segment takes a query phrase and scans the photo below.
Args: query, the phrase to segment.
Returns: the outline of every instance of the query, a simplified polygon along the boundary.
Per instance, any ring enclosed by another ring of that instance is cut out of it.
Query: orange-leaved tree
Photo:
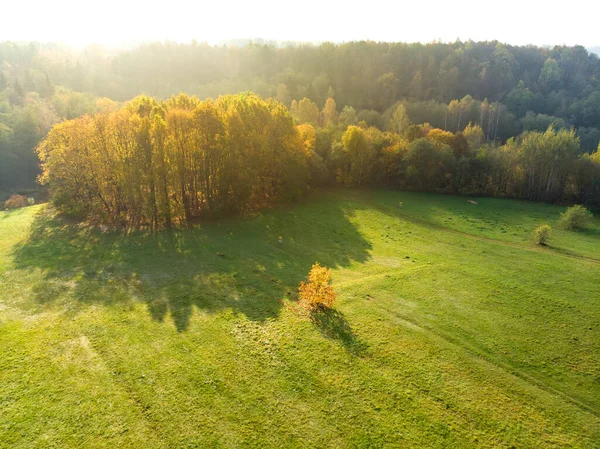
[[[307,280],[300,283],[298,288],[300,299],[300,303],[306,310],[314,310],[321,307],[331,307],[336,299],[336,294],[331,284],[331,270],[326,267],[321,266],[317,261],[312,267],[309,273]]]

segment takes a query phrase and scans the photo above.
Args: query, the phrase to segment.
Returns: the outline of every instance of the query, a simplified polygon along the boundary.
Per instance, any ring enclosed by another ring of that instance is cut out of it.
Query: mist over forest
[[[459,121],[456,102],[483,102],[495,106],[498,122],[491,139],[499,144],[528,130],[544,131],[551,125],[556,128],[575,129],[583,152],[596,150],[600,137],[600,63],[597,55],[581,47],[558,47],[549,48],[513,46],[495,42],[464,42],[419,44],[360,42],[313,45],[266,45],[260,44],[211,46],[207,44],[150,43],[128,50],[115,50],[92,45],[79,50],[56,44],[20,43],[0,43],[0,188],[32,186],[39,171],[34,148],[54,123],[87,114],[116,108],[116,104],[143,94],[163,99],[182,92],[204,98],[247,91],[278,100],[289,108],[293,100],[311,99],[321,110],[327,98],[333,98],[341,111],[345,106],[354,108],[359,119],[384,131],[393,108],[402,101],[412,123],[422,123],[453,132],[460,131],[470,122],[486,126],[480,108],[472,106]]]

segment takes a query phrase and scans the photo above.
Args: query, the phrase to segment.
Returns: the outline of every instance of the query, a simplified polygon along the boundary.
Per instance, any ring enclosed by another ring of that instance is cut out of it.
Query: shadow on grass
[[[556,246],[549,244],[544,244],[543,247],[553,252],[566,256],[570,257],[589,261],[597,263],[600,263],[600,258],[592,257],[574,251],[567,248]]]
[[[310,318],[313,323],[319,330],[326,337],[340,342],[348,352],[358,356],[363,355],[367,349],[367,345],[359,340],[354,333],[349,323],[341,312],[335,309],[321,306],[310,313]]]
[[[100,303],[108,307],[128,305],[141,301],[146,303],[149,314],[157,321],[163,321],[170,316],[178,331],[185,331],[195,308],[207,313],[228,309],[254,320],[262,321],[277,316],[283,304],[283,298],[294,291],[316,260],[330,268],[348,266],[352,261],[365,262],[369,256],[370,246],[351,221],[354,210],[362,205],[338,198],[326,197],[318,202],[289,209],[276,210],[248,218],[229,219],[187,229],[166,231],[155,234],[140,232],[129,233],[102,233],[98,230],[73,224],[53,215],[49,207],[42,209],[33,222],[28,239],[14,249],[13,256],[17,270],[42,270],[43,278],[31,289],[36,301],[46,307],[57,301],[67,301],[80,305]],[[279,236],[283,236],[283,243],[279,243]]]

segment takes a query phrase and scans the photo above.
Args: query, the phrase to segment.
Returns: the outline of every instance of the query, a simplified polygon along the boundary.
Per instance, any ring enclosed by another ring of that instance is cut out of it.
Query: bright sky
[[[95,43],[110,45],[130,45],[152,40],[170,40],[189,43],[192,39],[214,43],[237,38],[261,38],[279,40],[318,41],[344,41],[366,39],[381,41],[429,42],[436,39],[444,41],[465,40],[497,40],[515,44],[600,46],[599,24],[600,0],[505,0],[501,1],[469,0],[434,0],[426,1],[378,0],[356,1],[306,0],[296,1],[274,0],[216,0],[208,1],[160,0],[7,0],[2,2],[0,21],[0,40],[58,42],[79,46]]]

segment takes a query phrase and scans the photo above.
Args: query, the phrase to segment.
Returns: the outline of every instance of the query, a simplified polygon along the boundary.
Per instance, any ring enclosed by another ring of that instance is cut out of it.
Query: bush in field
[[[536,228],[533,234],[534,240],[536,244],[543,245],[547,245],[547,242],[550,237],[552,230],[550,226],[546,224],[543,224]]]
[[[591,221],[592,215],[588,209],[581,205],[574,205],[566,210],[564,213],[561,213],[561,217],[559,222],[561,227],[568,230],[572,230],[581,229],[585,228],[587,224]]]
[[[5,201],[4,206],[5,209],[15,209],[25,207],[29,205],[28,199],[24,196],[20,195],[12,195],[9,199]]]
[[[315,310],[322,307],[330,308],[336,299],[336,295],[330,283],[331,279],[331,270],[321,266],[318,262],[313,265],[306,281],[301,282],[298,289],[300,298],[300,303],[306,310]]]

